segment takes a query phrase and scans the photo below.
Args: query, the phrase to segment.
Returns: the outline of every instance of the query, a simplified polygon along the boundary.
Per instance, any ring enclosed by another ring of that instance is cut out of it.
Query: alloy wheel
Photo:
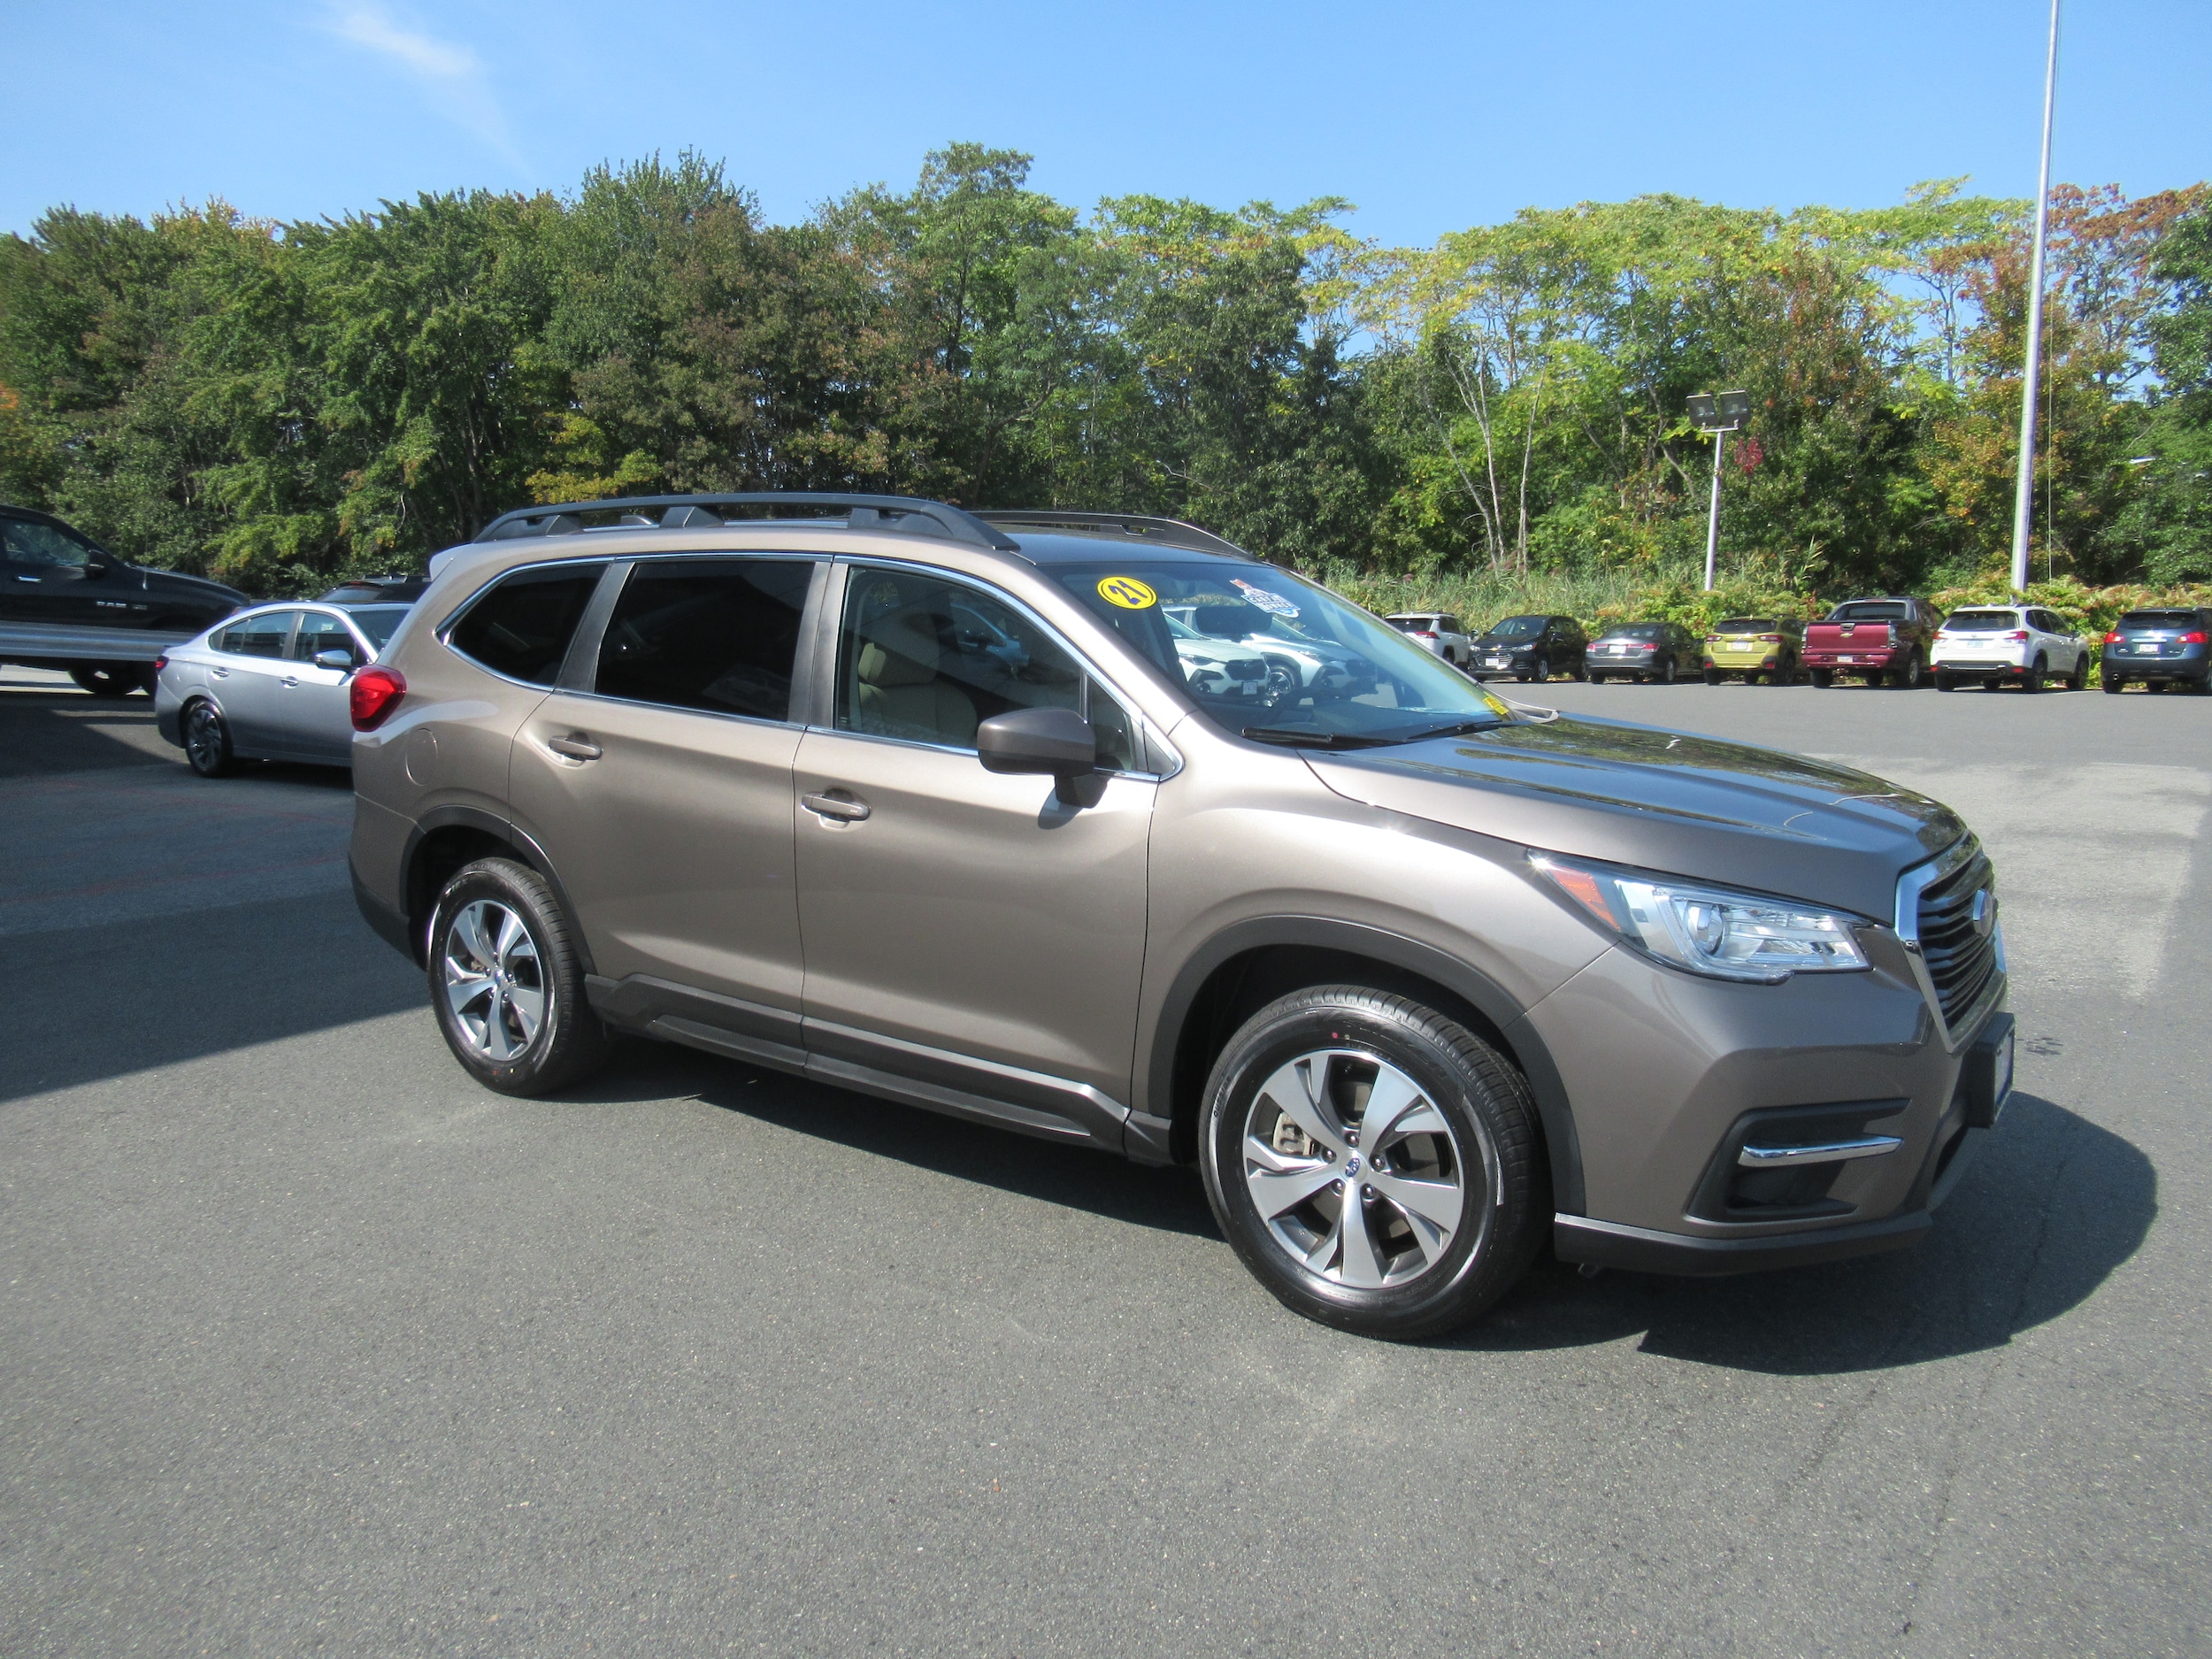
[[[516,911],[494,900],[476,900],[461,909],[447,930],[441,965],[444,993],[457,1025],[477,1052],[495,1062],[511,1061],[528,1048],[543,1024],[547,1005],[545,978],[536,943]]]
[[[1334,1284],[1357,1289],[1393,1287],[1418,1279],[1441,1261],[1463,1225],[1486,1225],[1489,1206],[1479,1202],[1469,1217],[1467,1161],[1447,1119],[1411,1076],[1370,1051],[1325,1048],[1300,1055],[1278,1068],[1257,1090],[1248,1109],[1240,1141],[1242,1177],[1254,1206],[1275,1245],[1298,1264]],[[1477,1177],[1486,1187],[1486,1156],[1478,1155]]]
[[[186,717],[184,736],[188,757],[195,768],[204,774],[211,775],[221,768],[226,759],[226,741],[220,716],[204,700],[193,703]]]

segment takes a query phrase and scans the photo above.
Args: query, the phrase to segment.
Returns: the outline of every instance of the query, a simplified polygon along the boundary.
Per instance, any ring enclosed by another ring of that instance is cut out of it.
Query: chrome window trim
[[[835,562],[842,570],[879,569],[915,573],[976,588],[1030,621],[1081,667],[1087,680],[1101,684],[1131,718],[1135,735],[1148,757],[1155,744],[1175,761],[1168,772],[1096,770],[1092,775],[1160,783],[1181,770],[1182,757],[1167,743],[1134,701],[1081,649],[1026,603],[969,573],[914,562],[868,556],[839,557]],[[836,664],[845,602],[849,594],[849,582],[844,582],[835,593],[833,609],[826,603],[826,641],[831,705],[825,710],[830,724],[810,724],[810,730],[973,757],[979,753],[973,747],[951,746],[849,730],[835,725]]]
[[[1912,974],[1950,1055],[1966,1048],[1988,1012],[2001,1000],[2008,985],[2008,969],[2001,919],[1992,926],[1996,970],[1983,992],[1954,1025],[1946,1019],[1938,991],[1922,952],[1918,925],[1919,902],[1925,890],[1966,864],[1982,849],[1977,837],[1969,833],[1938,856],[1901,873],[1897,883],[1897,906],[1893,926],[1910,964]]]

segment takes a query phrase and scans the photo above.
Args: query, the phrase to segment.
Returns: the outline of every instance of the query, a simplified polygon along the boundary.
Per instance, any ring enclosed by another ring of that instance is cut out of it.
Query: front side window
[[[601,695],[775,721],[788,719],[800,626],[814,564],[798,559],[711,558],[642,561],[634,568],[609,621],[600,649],[595,687]]]
[[[835,720],[841,730],[972,749],[979,721],[1013,710],[1056,706],[1080,711],[1085,703],[1085,672],[1071,656],[1028,617],[979,588],[926,574],[856,566],[850,574],[839,639]]]
[[[574,631],[605,567],[602,562],[526,568],[508,574],[471,604],[446,636],[453,649],[495,672],[528,683],[550,686],[557,678]]]
[[[1201,710],[1221,729],[1263,741],[1332,747],[1360,747],[1509,723],[1512,709],[1384,620],[1279,567],[1218,559],[1144,560],[1125,564],[1055,566],[1051,573],[1086,611],[1188,694]]]
[[[225,628],[214,641],[217,650],[232,655],[273,659],[283,658],[293,624],[299,612],[288,611],[257,613]]]
[[[45,569],[85,569],[94,561],[91,548],[82,539],[57,527],[27,520],[0,520],[0,539],[4,539],[8,561],[16,565]]]
[[[352,634],[342,619],[329,612],[308,611],[302,614],[300,624],[293,641],[290,656],[294,661],[311,663],[318,655],[328,651],[342,651],[357,662],[360,653]]]

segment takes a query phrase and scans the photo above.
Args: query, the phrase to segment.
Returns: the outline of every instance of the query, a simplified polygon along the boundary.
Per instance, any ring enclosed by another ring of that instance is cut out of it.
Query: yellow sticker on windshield
[[[1110,603],[1124,609],[1141,610],[1155,606],[1157,596],[1155,590],[1144,582],[1128,576],[1112,576],[1099,580],[1097,592]]]

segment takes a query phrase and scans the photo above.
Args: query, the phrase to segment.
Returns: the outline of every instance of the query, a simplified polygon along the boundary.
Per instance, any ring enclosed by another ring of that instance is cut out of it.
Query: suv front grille
[[[1985,891],[1991,895],[1986,903],[1994,903],[1993,871],[1986,855],[1975,844],[1969,857],[1922,890],[1918,900],[1917,929],[1921,953],[1947,1025],[1955,1029],[1959,1020],[1973,1008],[1999,972],[1995,928],[1978,929],[1974,918],[1975,898]]]

